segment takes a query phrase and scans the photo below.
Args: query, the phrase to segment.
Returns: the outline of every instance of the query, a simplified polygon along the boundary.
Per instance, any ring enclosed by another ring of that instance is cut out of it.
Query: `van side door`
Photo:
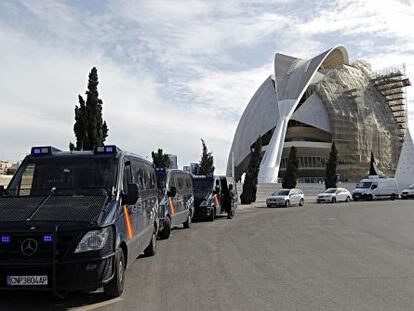
[[[185,182],[184,189],[185,187],[184,194],[184,199],[185,209],[190,211],[189,212],[193,217],[194,211],[194,201],[193,192],[192,181],[190,176],[186,174],[184,178]]]
[[[140,193],[140,197],[137,203],[137,217],[138,227],[139,253],[143,251],[146,246],[147,239],[146,234],[147,233],[146,226],[147,226],[146,221],[145,205],[146,203],[146,186],[145,175],[141,164],[139,160],[135,158],[131,160],[133,172],[133,181],[138,184]]]
[[[135,259],[138,253],[139,241],[139,231],[140,227],[139,222],[139,212],[140,198],[134,205],[128,205],[122,204],[122,214],[123,222],[125,230],[124,231],[129,249],[128,253],[129,255],[129,259]],[[135,182],[133,175],[133,163],[127,156],[124,160],[123,177],[123,194],[127,195],[128,188],[128,184]]]
[[[221,181],[219,177],[218,176],[215,180],[215,189],[214,187],[215,192],[214,205],[216,208],[216,214],[220,214],[222,213],[221,209],[222,197],[222,188]]]
[[[153,224],[151,221],[151,212],[153,204],[153,199],[152,192],[149,188],[150,183],[150,179],[149,166],[141,160],[138,163],[138,172],[142,187],[142,210],[143,232],[143,243],[146,248],[147,244],[151,241],[153,230]]]
[[[370,188],[370,191],[374,198],[381,195],[379,187],[379,185],[376,181],[374,184],[373,182]]]
[[[175,226],[178,221],[176,218],[178,217],[176,216],[177,210],[177,194],[173,197],[169,197],[167,198],[168,202],[167,201],[168,207],[168,212],[170,216],[171,220],[171,226]],[[167,178],[167,191],[171,191],[174,186],[178,191],[176,184],[175,173],[171,172],[169,172]]]
[[[184,197],[184,180],[183,175],[180,173],[176,175],[177,194],[176,196],[177,212],[176,210],[177,215],[179,218],[179,223],[183,223],[186,220],[187,216],[185,212]]]
[[[158,193],[156,183],[155,169],[151,166],[150,165],[146,165],[146,169],[148,177],[148,188],[147,192],[148,197],[147,201],[146,210],[147,222],[149,227],[152,228],[155,221],[158,216],[157,214],[158,208]]]

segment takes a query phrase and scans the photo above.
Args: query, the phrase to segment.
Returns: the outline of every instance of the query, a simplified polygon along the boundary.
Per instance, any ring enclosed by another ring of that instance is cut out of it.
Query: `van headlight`
[[[99,250],[103,248],[107,242],[110,235],[110,229],[111,228],[107,227],[100,230],[95,230],[87,232],[82,238],[74,252],[75,253],[79,253]]]

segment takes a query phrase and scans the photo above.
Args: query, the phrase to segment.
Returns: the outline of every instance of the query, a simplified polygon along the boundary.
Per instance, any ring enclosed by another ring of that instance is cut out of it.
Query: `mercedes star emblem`
[[[29,239],[25,239],[21,244],[21,252],[26,256],[31,256],[36,253],[36,252],[38,248],[38,243],[32,238],[27,238]]]

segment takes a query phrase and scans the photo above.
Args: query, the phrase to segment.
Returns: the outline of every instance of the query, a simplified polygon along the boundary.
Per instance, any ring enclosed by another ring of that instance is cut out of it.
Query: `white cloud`
[[[304,31],[310,34],[322,34],[332,32],[339,32],[342,34],[350,34],[373,33],[377,35],[390,36],[393,38],[396,36],[412,35],[408,26],[414,13],[413,7],[396,0],[383,1],[367,0],[338,0],[329,3],[326,7],[319,11],[317,15],[302,25]]]
[[[200,137],[204,137],[215,155],[218,171],[224,172],[231,141],[238,119],[254,92],[272,71],[272,52],[278,52],[300,57],[312,57],[340,41],[351,46],[349,54],[363,57],[377,69],[405,61],[412,81],[414,70],[414,35],[409,27],[414,14],[412,3],[394,0],[386,1],[325,1],[307,4],[285,0],[251,0],[207,1],[197,0],[111,1],[94,10],[87,10],[69,2],[28,0],[19,5],[17,1],[0,3],[0,8],[15,20],[0,13],[0,109],[10,116],[0,123],[0,139],[9,147],[0,149],[0,158],[15,160],[21,158],[31,144],[54,144],[65,149],[72,139],[73,110],[78,94],[84,92],[88,73],[92,66],[97,65],[101,83],[99,89],[104,102],[104,113],[110,127],[109,141],[144,155],[159,147],[163,147],[169,152],[178,154],[181,165],[198,160],[200,152]]]
[[[3,146],[0,150],[0,159],[20,160],[32,145],[54,145],[60,148],[67,149],[69,141],[73,141],[73,110],[79,93],[83,95],[87,82],[87,74],[93,65],[97,66],[100,79],[99,91],[104,103],[104,116],[108,123],[110,130],[109,141],[137,153],[147,156],[158,147],[164,148],[169,152],[177,154],[182,165],[199,159],[201,137],[205,138],[211,150],[215,152],[217,167],[220,172],[224,172],[228,146],[231,141],[231,137],[222,133],[233,133],[235,125],[216,118],[210,115],[206,115],[196,107],[178,108],[160,98],[157,84],[147,73],[137,74],[132,76],[109,60],[98,56],[85,58],[82,54],[43,46],[26,36],[17,34],[9,29],[2,28],[0,35],[0,44],[3,48],[0,63],[2,70],[0,74],[0,111],[6,111],[7,116],[0,124],[0,138]]]
[[[221,114],[238,118],[241,111],[243,111],[254,93],[272,71],[272,62],[267,65],[249,70],[239,71],[216,71],[212,70],[204,72],[200,78],[188,83],[188,89],[197,97],[199,101],[208,106],[205,108],[212,112],[213,115]]]
[[[288,18],[282,14],[261,12],[262,13],[248,12],[255,5],[248,1],[243,2],[233,1],[223,3],[222,1],[201,1],[197,0],[183,1],[158,0],[149,2],[123,1],[120,11],[121,16],[135,22],[141,30],[140,39],[145,41],[158,57],[162,64],[175,68],[179,66],[189,66],[199,62],[195,58],[199,56],[214,56],[217,61],[232,48],[236,48],[241,46],[256,45],[272,35],[285,28],[290,22]],[[113,10],[118,12],[119,5],[113,4]]]

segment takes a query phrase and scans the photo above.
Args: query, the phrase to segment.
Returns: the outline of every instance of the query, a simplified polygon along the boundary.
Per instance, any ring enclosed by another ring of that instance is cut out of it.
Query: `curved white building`
[[[275,183],[282,177],[288,152],[291,146],[297,147],[300,160],[300,171],[303,178],[323,179],[325,162],[333,140],[337,146],[341,165],[354,168],[355,174],[349,175],[349,179],[356,179],[359,171],[369,160],[369,154],[373,150],[386,170],[393,171],[397,162],[405,129],[405,115],[399,116],[392,107],[394,102],[399,108],[406,103],[389,97],[380,89],[386,84],[371,69],[369,65],[363,61],[350,65],[347,50],[342,46],[337,46],[309,59],[302,59],[276,53],[274,60],[274,74],[269,76],[256,92],[246,108],[238,125],[231,148],[226,174],[231,175],[234,163],[236,181],[246,171],[252,147],[260,135],[264,145],[259,175],[259,183]],[[405,85],[400,85],[403,78],[391,81],[401,89]],[[353,140],[356,144],[350,149]]]
[[[396,170],[395,177],[397,181],[400,192],[401,191],[414,183],[414,144],[411,136],[408,130],[407,134],[402,147],[400,158],[398,162],[398,165]]]

